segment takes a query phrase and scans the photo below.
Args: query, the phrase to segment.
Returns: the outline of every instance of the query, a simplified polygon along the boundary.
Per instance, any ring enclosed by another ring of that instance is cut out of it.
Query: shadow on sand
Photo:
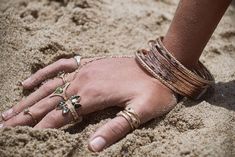
[[[213,105],[225,108],[229,110],[234,110],[235,112],[235,80],[228,82],[220,82],[215,84],[214,88],[209,90],[203,99],[199,101],[195,101],[187,100],[183,102],[183,106],[190,107],[196,105],[203,101],[205,101]],[[90,114],[85,117],[84,118],[83,122],[80,123],[72,126],[66,129],[65,128],[65,132],[68,132],[72,134],[82,132],[88,125],[92,124],[96,124],[100,122],[101,120],[109,118],[114,118],[117,112],[118,112],[122,109],[115,107],[116,108],[111,108],[103,110],[99,112]],[[159,118],[159,121],[163,119]]]

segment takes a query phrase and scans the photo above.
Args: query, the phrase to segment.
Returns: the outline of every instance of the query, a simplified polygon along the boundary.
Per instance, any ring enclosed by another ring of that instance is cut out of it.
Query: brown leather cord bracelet
[[[145,69],[157,79],[169,88],[180,95],[188,97],[194,99],[199,99],[205,92],[208,88],[214,84],[214,78],[206,67],[199,61],[199,68],[191,71],[181,64],[164,46],[162,42],[163,37],[161,37],[156,40],[149,41],[150,51],[144,50],[140,50],[136,52],[136,58],[137,62],[141,64]]]

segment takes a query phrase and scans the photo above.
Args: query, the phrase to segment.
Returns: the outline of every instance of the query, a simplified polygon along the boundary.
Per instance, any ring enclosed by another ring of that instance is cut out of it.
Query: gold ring
[[[26,108],[26,110],[25,108],[23,112],[25,116],[27,113],[32,119],[34,122],[34,124],[37,124],[38,122],[36,119],[29,110],[29,108]]]
[[[60,97],[64,99],[62,100],[67,100],[68,99],[66,93],[66,91],[68,87],[70,84],[71,83],[67,83],[64,85],[56,88],[56,89],[52,94],[51,96],[50,94],[50,98],[55,96],[59,96]]]
[[[64,73],[59,74],[58,78],[61,78],[63,82],[63,84],[66,84],[68,81],[66,78],[68,74],[63,72]]]
[[[117,112],[117,116],[121,116],[125,118],[128,122],[132,129],[132,130],[136,129],[140,126],[141,122],[139,117],[132,108],[128,107],[126,108],[122,111],[118,113]]]

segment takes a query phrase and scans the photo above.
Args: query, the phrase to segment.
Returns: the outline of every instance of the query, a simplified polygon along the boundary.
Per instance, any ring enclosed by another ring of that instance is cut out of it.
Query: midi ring
[[[57,75],[57,78],[61,78],[63,82],[63,84],[66,84],[68,81],[66,78],[68,74],[63,72],[61,74],[60,73],[58,77]]]
[[[118,113],[117,112],[117,116],[121,116],[125,118],[128,122],[132,129],[132,130],[136,129],[140,126],[141,122],[139,117],[132,108],[128,107],[126,108],[122,111]]]
[[[66,91],[68,87],[70,84],[71,83],[66,83],[66,84],[56,88],[55,90],[50,97],[50,98],[55,96],[59,96],[60,97],[64,99],[62,100],[67,100],[68,99],[66,93]]]
[[[27,109],[24,109],[23,114],[26,115],[26,114],[30,116],[32,119],[35,125],[36,124],[39,122],[37,120],[29,110],[29,108],[25,108]]]
[[[78,55],[73,58],[75,59],[78,66],[79,67],[81,63],[81,60],[82,56]]]
[[[67,113],[71,112],[71,113],[73,117],[73,121],[76,122],[80,122],[82,121],[82,117],[78,115],[77,110],[81,107],[81,103],[80,105],[79,103],[81,99],[81,97],[76,95],[69,98],[69,99],[65,101],[61,101],[56,107],[57,110],[62,110],[62,115],[66,115]]]

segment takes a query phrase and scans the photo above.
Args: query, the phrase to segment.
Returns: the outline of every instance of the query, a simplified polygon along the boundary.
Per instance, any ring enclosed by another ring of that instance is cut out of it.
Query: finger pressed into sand
[[[53,79],[55,80],[50,80],[44,84],[37,90],[24,99],[20,101],[17,105],[14,106],[10,109],[2,113],[2,116],[4,120],[7,120],[11,118],[21,112],[26,108],[31,106],[38,102],[42,99],[49,95],[59,86],[63,84],[63,83],[62,79],[58,78]]]
[[[59,102],[63,101],[63,99],[62,98],[58,96],[54,96],[52,97],[48,96],[37,103],[28,109],[30,112],[30,114],[25,114],[24,110],[19,114],[6,121],[3,125],[6,126],[16,126],[20,125],[21,126],[26,125],[33,126],[37,124],[34,120],[35,120],[38,122],[48,113],[54,109]],[[69,86],[66,91],[66,94],[69,98],[72,94],[73,96],[73,90],[72,86]]]
[[[122,138],[127,135],[127,133],[131,131],[131,128],[129,124],[125,118],[118,116],[120,117],[116,117],[108,122],[97,130],[94,134],[89,140],[89,143],[88,148],[92,151],[97,152],[101,151],[105,148],[114,143]]]
[[[27,89],[28,89],[32,88],[36,86],[47,79],[48,79],[55,76],[60,72],[64,71],[65,72],[71,72],[77,69],[77,64],[75,59],[73,58],[69,58],[71,59],[61,59],[49,65],[42,69],[41,69],[24,81],[22,82],[22,86]]]

